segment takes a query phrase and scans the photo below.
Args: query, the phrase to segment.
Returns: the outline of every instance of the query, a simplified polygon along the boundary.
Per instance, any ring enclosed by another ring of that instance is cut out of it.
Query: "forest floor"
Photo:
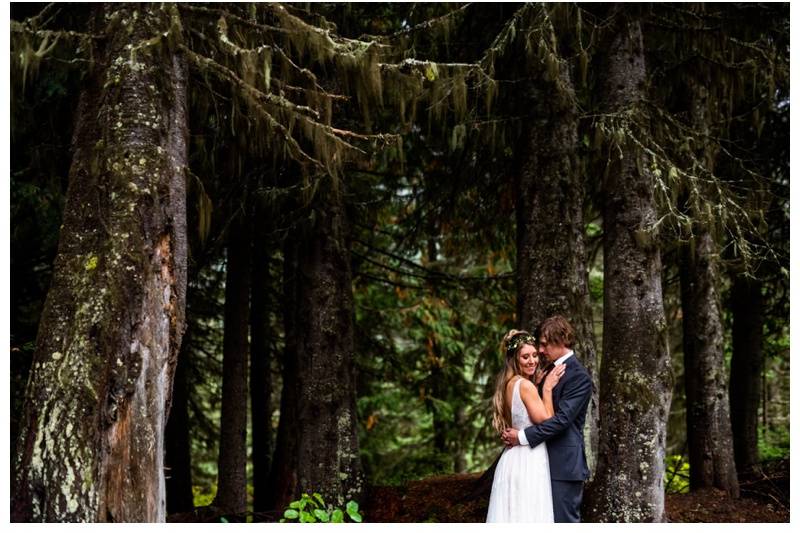
[[[372,522],[484,522],[488,505],[488,494],[471,499],[467,497],[474,489],[481,474],[457,474],[433,477],[410,482],[403,486],[371,486],[363,507],[365,521]],[[672,522],[789,522],[789,458],[762,465],[759,470],[741,480],[741,496],[737,499],[729,498],[725,492],[715,489],[704,489],[685,494],[667,494],[665,503],[668,520]]]
[[[485,522],[491,483],[491,477],[481,478],[481,473],[437,476],[413,481],[401,486],[372,486],[367,488],[361,511],[366,522]],[[666,493],[665,504],[668,521],[677,523],[778,522],[789,523],[789,458],[761,464],[756,471],[740,478],[741,497],[733,500],[725,492],[715,489],[705,489],[683,494]],[[221,522],[220,510],[210,507],[202,507],[187,513],[174,514],[167,517],[167,522]],[[235,520],[229,516],[227,521],[242,521],[249,520],[273,522],[280,518],[280,513],[272,512]]]

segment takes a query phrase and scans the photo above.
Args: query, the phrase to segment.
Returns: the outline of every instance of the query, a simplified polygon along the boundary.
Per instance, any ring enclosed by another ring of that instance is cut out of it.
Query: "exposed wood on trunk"
[[[131,43],[142,43],[169,30],[169,6],[108,4],[95,10],[95,26],[109,37],[95,54],[96,62],[85,83],[78,108],[66,205],[54,274],[40,324],[33,367],[28,384],[16,465],[12,521],[164,521],[166,508],[163,466],[163,434],[184,323],[186,275],[185,170],[186,164],[186,71],[183,59],[172,52],[165,39],[132,51]]]

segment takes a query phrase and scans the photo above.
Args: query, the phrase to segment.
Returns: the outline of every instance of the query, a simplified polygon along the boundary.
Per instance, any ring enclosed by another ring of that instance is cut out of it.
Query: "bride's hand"
[[[545,374],[544,370],[544,366],[540,367],[539,368],[537,364],[537,367],[533,375],[533,379],[532,380],[536,386],[539,386],[542,382]]]
[[[544,389],[552,391],[552,390],[556,385],[564,374],[566,369],[565,364],[561,363],[563,364],[556,365],[553,369],[547,376],[544,383]]]

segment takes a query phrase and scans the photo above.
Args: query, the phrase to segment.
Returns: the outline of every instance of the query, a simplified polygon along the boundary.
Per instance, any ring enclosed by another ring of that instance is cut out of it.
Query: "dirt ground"
[[[472,490],[480,474],[461,474],[435,477],[409,482],[406,486],[392,487],[370,487],[363,507],[365,520],[369,522],[484,522],[489,498],[481,497],[473,499],[465,498]],[[765,466],[757,472],[741,480],[741,494],[739,499],[731,499],[722,491],[715,489],[704,489],[686,494],[666,494],[666,509],[669,522],[789,522],[789,460],[785,459]]]
[[[480,474],[460,474],[433,477],[410,482],[403,486],[369,486],[363,499],[362,512],[365,522],[484,522],[488,505],[488,491],[491,486],[491,478],[487,476],[479,483]],[[715,489],[704,489],[685,494],[667,494],[665,500],[668,521],[689,523],[772,522],[789,522],[789,458],[762,465],[751,474],[740,479],[741,496],[732,500],[725,492]],[[220,522],[220,510],[204,506],[191,512],[167,516],[169,522]],[[235,519],[229,516],[227,521],[253,521],[275,522],[280,518],[280,513],[274,512]]]

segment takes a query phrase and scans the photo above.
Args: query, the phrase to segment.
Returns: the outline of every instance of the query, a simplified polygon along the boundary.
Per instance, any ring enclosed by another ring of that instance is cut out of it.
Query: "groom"
[[[583,431],[587,408],[592,394],[592,383],[590,375],[571,350],[574,338],[573,328],[564,317],[557,315],[544,320],[536,331],[541,365],[549,363],[546,369],[547,373],[557,364],[566,364],[565,373],[553,390],[554,416],[540,424],[528,427],[522,433],[510,427],[503,432],[502,439],[507,446],[526,445],[534,447],[546,441],[549,461],[555,522],[579,522],[584,481],[589,477],[589,471],[585,457]],[[539,386],[540,395],[542,386],[543,378]]]

